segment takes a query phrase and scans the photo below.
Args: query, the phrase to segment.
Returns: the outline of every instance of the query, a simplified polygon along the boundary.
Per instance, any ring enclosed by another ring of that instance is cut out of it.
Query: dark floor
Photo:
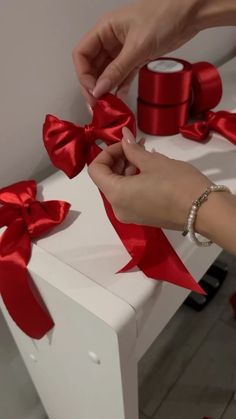
[[[165,329],[145,355],[139,364],[140,403],[141,419],[201,419],[205,416],[214,419],[236,419],[236,322],[228,299],[236,289],[236,258],[223,253],[219,259],[229,265],[229,273],[220,291],[205,309],[201,312],[196,312],[185,306],[181,307]]]

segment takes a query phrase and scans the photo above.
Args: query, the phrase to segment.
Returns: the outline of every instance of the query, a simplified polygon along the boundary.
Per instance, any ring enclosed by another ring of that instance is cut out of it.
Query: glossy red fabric
[[[107,94],[96,102],[95,108],[93,110],[93,121],[89,126],[83,127],[65,121],[61,121],[56,118],[47,115],[43,130],[44,143],[50,158],[54,165],[64,171],[69,177],[73,177],[80,172],[86,163],[90,163],[102,150],[95,142],[97,139],[101,139],[108,145],[120,141],[122,137],[122,128],[127,125],[135,135],[135,120],[134,116],[128,107],[119,99],[111,94]],[[160,229],[130,224],[131,225],[124,224],[118,221],[115,216],[111,206],[102,194],[106,211],[109,218],[121,240],[132,258],[130,262],[119,272],[125,272],[137,265],[150,278],[167,281],[172,283],[200,293],[204,292],[188,271]]]
[[[31,180],[17,183],[0,190],[0,227],[7,227],[0,238],[0,293],[7,309],[10,315],[20,329],[26,333],[30,338],[40,339],[55,325],[27,269],[27,265],[31,256],[31,241],[40,237],[48,232],[55,226],[59,225],[65,218],[71,205],[62,201],[54,201],[40,202],[36,200],[37,186],[35,181]]]
[[[179,127],[186,124],[188,118],[191,95],[192,75],[192,65],[184,60],[176,59],[175,60],[183,65],[183,70],[173,73],[154,72],[150,70],[145,66],[140,70],[139,77],[139,94],[137,110],[139,128],[144,132],[153,135],[173,135],[179,133]],[[168,60],[172,61],[174,59],[164,57],[164,60]],[[163,58],[158,59],[163,60]]]
[[[193,78],[192,81],[192,92],[191,115],[197,116],[216,107],[219,104],[222,97],[222,83],[220,75],[216,67],[210,63],[206,62],[199,62],[192,65]]]
[[[183,126],[180,128],[180,132],[184,137],[200,142],[204,141],[209,138],[209,135],[212,130],[220,134],[226,138],[234,144],[236,144],[236,114],[225,111],[221,111],[215,112],[210,111],[205,114],[205,119],[203,120],[194,122],[194,123]]]
[[[183,65],[183,70],[173,73],[154,72],[148,69],[146,64],[140,71],[139,78],[138,95],[143,101],[154,105],[169,106],[177,105],[185,102],[189,100],[191,96],[192,76],[192,65],[184,60],[165,57],[155,61],[165,60],[166,61],[175,61]]]
[[[222,117],[220,123],[218,117],[212,119],[210,113],[204,114],[218,105],[222,96],[222,84],[220,76],[214,65],[206,62],[199,62],[192,65],[185,61],[178,59],[173,60],[183,64],[183,70],[173,73],[165,73],[150,71],[147,66],[143,67],[140,71],[139,78],[139,94],[137,110],[139,127],[144,132],[153,135],[173,135],[180,132],[186,137],[201,141],[207,137],[211,129],[215,129],[231,140],[234,135],[230,127],[233,121],[228,115],[224,115],[226,121],[223,125],[227,125],[228,129],[222,129]],[[201,116],[203,122],[188,126],[188,122],[189,116],[196,117]],[[174,59],[165,57],[165,61]]]
[[[188,119],[189,111],[189,102],[185,102],[181,104],[174,106],[155,106],[138,99],[138,107],[137,111],[138,115],[139,127],[143,132],[153,135],[174,135],[179,132],[180,126],[185,125]]]
[[[121,102],[117,97],[110,94],[97,101],[95,112],[93,114],[93,119],[91,124],[84,126],[77,125],[70,122],[60,120],[53,115],[47,115],[43,128],[43,138],[46,149],[53,164],[58,168],[64,171],[70,179],[82,171],[85,165],[91,162],[100,149],[96,144],[96,140],[101,139],[109,146],[122,138],[122,127],[127,126],[133,132],[135,132],[135,121],[132,113],[126,105]]]

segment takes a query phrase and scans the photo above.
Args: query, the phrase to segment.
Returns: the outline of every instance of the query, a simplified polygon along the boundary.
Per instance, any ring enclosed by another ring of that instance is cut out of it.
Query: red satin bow
[[[17,325],[30,337],[37,339],[42,338],[54,325],[53,321],[36,287],[33,282],[27,269],[27,265],[31,256],[31,241],[45,234],[64,220],[70,208],[70,204],[62,201],[54,201],[40,202],[36,200],[37,186],[35,181],[22,181],[0,190],[0,227],[7,227],[0,239],[0,292],[3,300],[10,315]]]
[[[180,128],[180,131],[183,136],[190,139],[201,142],[207,139],[211,130],[217,132],[226,138],[234,144],[236,144],[236,114],[226,111],[222,111],[214,112],[210,111],[205,114],[205,117],[203,121],[197,121],[192,124],[185,125]]]
[[[61,120],[51,115],[47,115],[43,129],[43,137],[45,146],[52,162],[56,167],[64,171],[69,178],[73,178],[84,168],[85,164],[89,164],[101,150],[96,144],[96,140],[102,139],[108,146],[118,141],[122,138],[122,127],[127,126],[131,131],[135,133],[135,121],[132,113],[127,106],[114,96],[110,94],[98,101],[94,110],[92,123],[84,126],[76,125],[70,122]]]
[[[135,135],[135,119],[133,114],[127,106],[119,99],[111,94],[107,94],[97,101],[93,111],[93,120],[90,125],[83,127],[65,121],[61,121],[51,115],[47,116],[43,130],[44,143],[50,158],[54,165],[65,172],[69,177],[73,177],[81,171],[86,163],[90,163],[102,149],[95,144],[96,139],[102,139],[108,145],[120,141],[122,137],[122,128],[127,125]],[[202,293],[204,293],[200,286],[195,281],[187,270],[161,230],[156,228],[130,224],[130,225],[120,223],[116,218],[111,206],[104,196],[102,195],[107,214],[116,231],[132,258],[126,267],[120,271],[124,272],[137,265],[149,278],[167,281],[186,288]]]

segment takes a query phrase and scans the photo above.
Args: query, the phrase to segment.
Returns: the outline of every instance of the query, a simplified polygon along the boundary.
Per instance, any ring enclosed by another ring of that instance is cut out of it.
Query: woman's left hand
[[[183,230],[185,226],[192,201],[199,197],[202,193],[211,183],[211,181],[190,164],[168,158],[156,152],[149,152],[137,143],[129,130],[124,128],[122,142],[111,146],[102,151],[89,167],[89,174],[97,186],[104,194],[112,206],[116,216],[121,222],[155,226],[168,229]],[[125,169],[127,161],[139,169],[139,174],[132,176],[127,176],[127,170]]]

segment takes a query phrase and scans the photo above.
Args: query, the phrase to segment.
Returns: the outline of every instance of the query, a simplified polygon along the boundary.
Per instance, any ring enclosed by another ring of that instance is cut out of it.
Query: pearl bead
[[[217,192],[222,191],[231,193],[230,189],[227,187],[223,185],[210,185],[206,190],[197,200],[193,201],[191,209],[190,209],[188,218],[187,223],[187,231],[189,235],[191,241],[195,243],[197,246],[204,247],[208,247],[213,243],[209,240],[210,241],[200,241],[197,237],[195,233],[194,227],[198,211],[201,205],[205,202],[206,202],[211,192]]]

